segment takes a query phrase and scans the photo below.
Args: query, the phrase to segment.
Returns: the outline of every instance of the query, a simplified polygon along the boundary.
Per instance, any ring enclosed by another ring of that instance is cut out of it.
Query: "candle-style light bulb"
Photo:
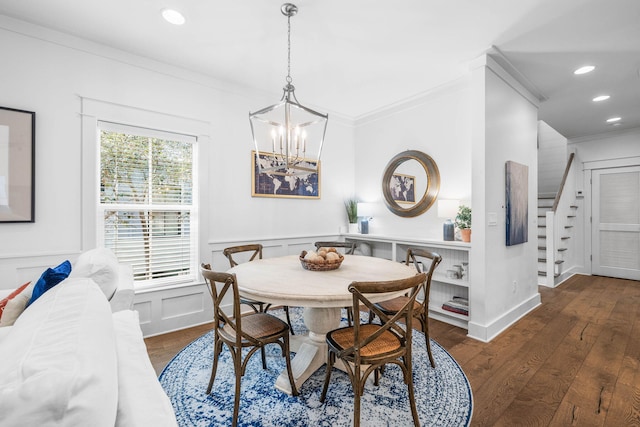
[[[272,152],[273,153],[275,154],[276,148],[275,141],[276,135],[276,131],[272,127],[271,132]]]
[[[306,143],[307,133],[308,132],[304,131],[302,133],[302,149],[303,153],[306,153]]]

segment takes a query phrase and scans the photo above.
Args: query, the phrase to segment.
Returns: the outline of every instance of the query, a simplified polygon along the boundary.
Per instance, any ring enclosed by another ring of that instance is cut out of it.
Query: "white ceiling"
[[[300,10],[292,20],[292,75],[298,99],[303,103],[355,119],[463,76],[468,72],[470,62],[494,45],[532,86],[541,98],[540,118],[569,138],[640,127],[640,0],[293,0]],[[286,75],[286,19],[279,10],[283,0],[31,0],[0,0],[0,14],[70,34],[115,48],[184,68],[221,80],[280,94]],[[186,16],[187,23],[179,28],[161,19],[160,10],[166,7],[176,8]],[[574,76],[571,71],[584,64],[597,65],[596,71],[586,75]],[[595,105],[590,99],[604,93],[612,95],[610,100]],[[606,118],[622,116],[621,124],[614,126],[605,123]],[[247,110],[262,106],[247,106]]]

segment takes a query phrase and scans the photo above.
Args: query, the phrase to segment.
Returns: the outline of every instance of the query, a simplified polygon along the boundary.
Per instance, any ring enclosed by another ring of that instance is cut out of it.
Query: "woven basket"
[[[326,271],[335,270],[339,268],[344,258],[343,254],[338,253],[339,259],[336,261],[329,263],[317,264],[308,262],[303,258],[308,252],[303,250],[299,258],[303,268],[310,271]]]

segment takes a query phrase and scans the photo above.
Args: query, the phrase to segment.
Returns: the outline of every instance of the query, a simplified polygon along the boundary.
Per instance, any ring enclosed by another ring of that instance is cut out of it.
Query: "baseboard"
[[[583,273],[571,272],[567,272],[556,278],[556,282],[554,287],[557,287],[563,283],[576,274],[585,274]]]
[[[468,322],[468,337],[484,342],[489,342],[501,333],[514,324],[520,319],[537,307],[541,305],[541,295],[537,293],[528,299],[487,325],[481,325],[472,321]]]
[[[180,326],[181,327],[176,327],[172,329],[164,330],[157,332],[149,334],[143,334],[143,338],[149,338],[153,337],[183,330],[202,325],[206,324],[213,323],[213,320],[209,319],[209,320],[198,323]],[[213,324],[212,327],[213,329]]]

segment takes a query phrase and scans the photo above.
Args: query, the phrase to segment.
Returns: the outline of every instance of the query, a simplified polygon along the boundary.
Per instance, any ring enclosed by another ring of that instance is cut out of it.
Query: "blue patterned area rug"
[[[263,370],[259,351],[251,359],[241,383],[239,426],[353,426],[353,392],[347,374],[334,369],[324,405],[319,400],[324,381],[325,367],[320,368],[302,386],[297,397],[289,396],[274,388],[275,380],[286,365],[277,345],[269,345],[267,349],[267,370]],[[173,405],[179,425],[183,427],[198,426],[231,426],[235,379],[230,354],[226,347],[221,356],[215,381],[211,394],[207,395],[206,390],[210,376],[213,353],[213,333],[209,332],[188,345],[165,367],[159,379]],[[431,340],[436,369],[430,366],[422,333],[416,331],[413,336],[413,375],[417,408],[422,426],[469,426],[472,412],[472,394],[468,380],[458,363],[435,341]],[[361,426],[413,426],[406,386],[403,382],[400,368],[389,364],[377,387],[369,380],[361,403]],[[306,333],[300,308],[290,308],[295,334]],[[271,314],[284,318],[283,310],[271,310]]]

